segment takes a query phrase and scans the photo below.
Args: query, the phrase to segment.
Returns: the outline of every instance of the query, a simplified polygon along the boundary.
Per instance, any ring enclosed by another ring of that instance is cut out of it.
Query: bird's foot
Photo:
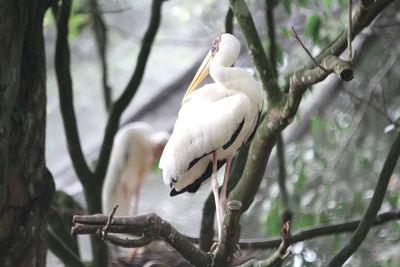
[[[210,253],[214,255],[215,255],[218,249],[219,243],[220,242],[214,242],[211,247],[210,249]]]

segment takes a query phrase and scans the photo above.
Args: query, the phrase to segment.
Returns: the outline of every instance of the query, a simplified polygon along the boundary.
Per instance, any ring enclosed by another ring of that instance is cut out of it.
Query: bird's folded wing
[[[160,162],[160,166],[164,171],[174,173],[178,175],[186,171],[191,161],[210,153],[224,146],[231,138],[245,118],[246,114],[250,108],[250,101],[246,95],[242,94],[236,94],[221,98],[216,98],[212,101],[202,101],[197,99],[191,103],[189,101],[181,110],[170,139],[164,150],[162,158]]]

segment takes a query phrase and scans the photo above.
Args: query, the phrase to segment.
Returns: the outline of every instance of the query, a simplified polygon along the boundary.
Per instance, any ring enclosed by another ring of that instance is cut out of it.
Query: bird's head
[[[216,38],[212,43],[211,48],[207,55],[203,61],[189,87],[186,92],[182,102],[182,106],[184,105],[189,95],[194,91],[204,78],[206,78],[212,69],[218,66],[222,66],[227,67],[231,66],[239,56],[240,48],[240,43],[238,39],[232,34],[225,33]]]

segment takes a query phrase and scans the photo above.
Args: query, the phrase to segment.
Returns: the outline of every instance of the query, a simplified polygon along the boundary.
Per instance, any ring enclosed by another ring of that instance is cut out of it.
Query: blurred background
[[[323,82],[313,86],[306,93],[294,122],[283,132],[287,178],[286,183],[293,215],[292,232],[315,225],[344,221],[361,217],[372,196],[375,185],[396,131],[394,122],[400,115],[400,65],[397,57],[400,51],[400,19],[399,2],[395,2],[352,42],[356,52],[354,68],[354,79],[347,84],[332,75]],[[203,0],[199,1],[170,0],[163,3],[161,24],[146,67],[144,78],[134,98],[123,115],[122,124],[132,121],[146,121],[158,130],[171,131],[185,91],[202,59],[208,51],[212,41],[225,30],[225,19],[229,6],[228,1]],[[74,89],[74,101],[81,141],[88,162],[95,165],[108,117],[102,90],[102,72],[88,2],[84,0],[75,0],[69,24],[70,30],[71,67]],[[347,8],[345,0],[287,0],[276,5],[275,13],[279,83],[284,88],[288,76],[308,61],[308,57],[289,30],[293,26],[313,55],[317,54],[347,27]],[[108,83],[114,100],[121,94],[133,72],[144,32],[149,21],[151,1],[117,0],[101,0],[99,6],[107,28],[108,47],[106,52]],[[48,108],[46,146],[47,165],[54,176],[57,189],[72,195],[81,205],[85,205],[81,186],[74,171],[66,148],[65,131],[62,123],[54,65],[54,56],[56,32],[54,20],[49,12],[45,19]],[[211,191],[207,186],[194,195],[169,197],[169,188],[163,184],[160,170],[155,167],[142,187],[139,214],[155,212],[185,234],[198,237],[203,203]],[[279,188],[277,182],[277,158],[273,152],[262,183],[251,209],[241,216],[242,239],[278,236],[280,231]],[[399,221],[393,221],[373,228],[358,252],[351,257],[345,266],[400,266]],[[294,244],[291,248],[293,255],[285,262],[286,266],[324,266],[349,238],[349,233],[322,237]],[[248,0],[248,4],[265,49],[269,49],[266,25],[265,0]],[[399,209],[398,197],[400,192],[399,167],[396,167],[380,212]],[[246,68],[256,75],[243,41],[241,55],[235,66]],[[88,239],[80,236],[80,246],[84,261],[91,258]],[[246,252],[245,257],[262,257],[272,254],[272,250]],[[49,266],[61,264],[57,258],[49,253]],[[234,34],[242,40],[240,30],[235,22]],[[341,56],[347,59],[347,51]]]

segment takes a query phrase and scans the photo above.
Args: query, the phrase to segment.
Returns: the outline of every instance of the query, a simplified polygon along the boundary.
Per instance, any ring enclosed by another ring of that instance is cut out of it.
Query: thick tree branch
[[[351,32],[351,36],[352,40],[367,26],[371,23],[380,12],[394,0],[377,0],[374,4],[374,1],[368,0],[363,1],[359,1],[359,4],[352,19]],[[338,56],[344,51],[347,46],[347,34],[348,30],[344,30],[333,43],[326,48],[315,59],[319,62],[324,58],[329,55],[334,55]],[[315,67],[315,62],[311,62],[304,68],[311,68]]]
[[[100,177],[104,178],[108,164],[114,136],[118,129],[121,115],[132,99],[142,80],[146,65],[154,39],[159,27],[161,18],[161,6],[164,0],[153,0],[150,20],[149,25],[145,33],[140,51],[138,57],[135,70],[125,90],[112,106],[110,114],[103,139],[97,166],[95,171],[96,177]],[[97,181],[97,183],[102,183],[101,181]]]
[[[229,8],[225,18],[225,32],[228,33],[233,34],[233,12],[231,8]]]
[[[84,157],[77,128],[77,123],[73,103],[73,99],[72,80],[70,72],[70,53],[68,43],[68,23],[71,7],[71,0],[64,0],[59,8],[57,14],[57,35],[55,57],[55,65],[57,80],[59,88],[59,95],[61,110],[66,137],[68,150],[76,173],[79,179],[83,185],[87,185],[92,178],[93,180],[93,175],[88,166]]]
[[[190,239],[180,233],[166,221],[155,214],[148,214],[132,217],[126,217],[120,216],[113,217],[112,221],[107,230],[110,233],[125,233],[137,236],[146,236],[146,238],[152,238],[153,240],[159,237],[170,245],[186,259],[196,266],[206,266],[211,264],[212,258],[210,254],[205,253],[193,245]],[[94,215],[92,216],[74,216],[73,222],[78,225],[73,226],[72,230],[72,234],[95,234],[99,229],[101,230],[107,222],[109,217],[104,215]],[[116,242],[122,242],[118,240],[111,237],[112,240]],[[140,245],[142,244],[136,243],[135,245]]]
[[[201,250],[208,252],[213,242],[214,234],[214,227],[215,205],[214,199],[212,191],[204,204],[203,211],[200,234],[200,239],[199,243]],[[249,145],[245,144],[247,145],[242,146],[235,156],[232,162],[227,190],[227,194],[229,197],[229,194],[236,185],[242,175],[246,163],[249,150]]]
[[[240,224],[239,224],[241,204],[239,201],[230,201],[227,205],[227,212],[224,217],[222,234],[221,236],[221,240],[218,246],[218,250],[215,257],[214,262],[215,266],[231,266],[233,261],[233,255],[237,248],[239,238],[240,230]]]
[[[289,206],[289,198],[288,196],[285,182],[286,178],[286,170],[284,152],[284,146],[281,133],[279,133],[277,137],[276,147],[277,151],[278,165],[278,178],[280,206],[282,224],[288,221],[292,221],[292,213]],[[278,78],[276,55],[276,43],[275,32],[274,9],[274,1],[270,0],[266,0],[266,20],[268,31],[268,35],[270,44],[269,51],[269,57],[275,73]]]
[[[336,255],[332,259],[328,266],[332,267],[335,266],[342,266],[347,259],[356,251],[365,238],[369,231],[373,223],[375,217],[380,208],[387,189],[388,184],[391,176],[395,167],[400,154],[400,132],[398,131],[396,137],[388,155],[387,156],[378,181],[372,198],[365,214],[359,225],[349,241],[343,249]]]
[[[153,238],[145,234],[141,237],[133,239],[129,239],[127,238],[123,239],[118,237],[111,234],[112,235],[108,234],[104,239],[104,240],[109,242],[114,245],[127,248],[133,248],[145,246],[149,244],[153,241]]]
[[[236,18],[238,22],[242,32],[251,58],[256,68],[264,89],[267,93],[267,97],[270,105],[275,105],[279,103],[281,99],[282,95],[280,89],[278,85],[276,76],[272,66],[269,59],[265,53],[258,35],[252,18],[248,8],[246,4],[243,0],[230,0],[231,7]]]
[[[309,69],[298,71],[290,77],[290,91],[287,96],[287,100],[286,105],[282,113],[282,117],[281,124],[285,127],[290,124],[296,112],[301,100],[302,94],[306,91],[307,87],[312,85],[325,79],[330,73],[334,73],[338,75],[342,80],[347,81],[351,80],[353,77],[353,73],[352,66],[348,62],[341,59],[335,56],[331,55],[324,58],[321,62],[321,64],[328,72],[325,71],[318,67],[316,67],[313,69]]]

